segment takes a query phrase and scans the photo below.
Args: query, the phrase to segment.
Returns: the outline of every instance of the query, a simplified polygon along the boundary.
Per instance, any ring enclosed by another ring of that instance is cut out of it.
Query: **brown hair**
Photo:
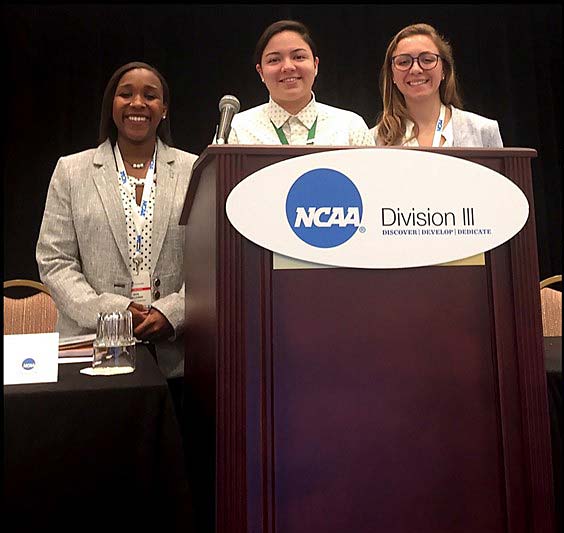
[[[170,146],[173,146],[170,128],[170,96],[168,84],[161,73],[154,67],[144,62],[134,61],[126,64],[118,68],[112,75],[106,86],[102,100],[98,142],[103,143],[108,137],[113,144],[117,141],[117,128],[113,120],[113,102],[117,86],[124,74],[133,69],[145,69],[154,73],[160,81],[163,89],[163,102],[167,107],[167,119],[160,121],[157,130],[157,136],[165,143]]]
[[[389,44],[380,73],[380,89],[383,102],[383,110],[379,117],[377,124],[377,144],[386,146],[399,145],[405,133],[406,120],[410,118],[404,97],[393,82],[392,56],[401,40],[416,35],[426,35],[431,38],[439,51],[443,65],[444,79],[440,84],[439,91],[441,102],[446,105],[453,105],[462,109],[462,102],[458,87],[451,45],[432,26],[422,23],[417,23],[404,28],[396,34]],[[419,129],[415,123],[412,138],[416,137]]]
[[[254,54],[254,64],[261,64],[262,55],[268,43],[273,36],[284,31],[290,31],[299,34],[306,43],[307,43],[311,50],[314,58],[317,57],[317,49],[308,29],[303,23],[292,20],[280,20],[269,25],[264,31],[257,42]]]

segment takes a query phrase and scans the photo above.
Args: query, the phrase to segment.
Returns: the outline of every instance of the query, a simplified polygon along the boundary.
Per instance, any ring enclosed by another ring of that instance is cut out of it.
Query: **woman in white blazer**
[[[58,331],[64,337],[95,332],[98,313],[129,309],[132,313],[136,338],[154,343],[158,363],[168,380],[183,376],[184,347],[180,336],[184,328],[183,233],[179,220],[195,155],[173,148],[169,123],[169,88],[163,76],[153,67],[145,63],[133,62],[120,67],[109,80],[103,96],[98,147],[60,158],[51,179],[36,251],[36,257],[42,281],[49,287],[59,312]]]
[[[458,92],[454,61],[451,46],[432,26],[420,23],[408,26],[397,33],[389,44],[380,74],[380,85],[383,101],[383,110],[375,127],[371,130],[378,146],[430,146],[503,147],[498,122],[461,109],[462,105]]]
[[[374,145],[374,141],[363,118],[356,113],[318,102],[313,92],[313,86],[318,72],[319,60],[316,46],[307,27],[302,22],[291,20],[279,20],[269,25],[263,32],[256,45],[254,56],[255,69],[269,93],[269,102],[234,115],[228,140],[229,144],[306,145]]]

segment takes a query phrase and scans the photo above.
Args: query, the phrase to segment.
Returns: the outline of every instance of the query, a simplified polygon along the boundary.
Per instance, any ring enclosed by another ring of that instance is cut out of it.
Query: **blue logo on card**
[[[30,370],[34,368],[36,364],[34,359],[32,358],[26,358],[22,363],[22,368],[25,370]]]
[[[352,180],[342,173],[332,169],[320,168],[306,172],[297,179],[290,189],[286,201],[286,213],[288,222],[294,233],[303,241],[313,246],[321,248],[330,248],[338,246],[349,240],[360,227],[363,211],[362,199],[358,190]]]

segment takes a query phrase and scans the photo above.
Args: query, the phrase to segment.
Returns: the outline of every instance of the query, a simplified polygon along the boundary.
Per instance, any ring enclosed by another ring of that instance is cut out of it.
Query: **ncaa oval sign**
[[[529,213],[528,201],[521,190],[505,176],[478,164],[448,155],[422,151],[380,148],[376,149],[352,149],[321,152],[293,158],[265,167],[244,179],[231,191],[226,203],[226,213],[233,226],[248,239],[265,248],[293,258],[327,265],[364,268],[397,268],[433,265],[466,258],[493,249],[513,237],[525,224]]]

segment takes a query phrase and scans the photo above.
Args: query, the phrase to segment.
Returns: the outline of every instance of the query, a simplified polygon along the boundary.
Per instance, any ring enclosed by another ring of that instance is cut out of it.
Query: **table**
[[[547,373],[553,373],[557,374],[562,372],[562,336],[556,337],[543,337],[544,350],[545,366]]]
[[[555,513],[556,531],[561,531],[563,526],[562,509],[562,471],[563,437],[562,406],[563,408],[562,395],[562,336],[558,337],[543,337],[544,349],[545,366],[547,378],[547,389],[549,408],[551,431],[552,459],[553,463],[553,476],[555,500]]]
[[[131,374],[115,376],[89,376],[78,373],[87,363],[59,364],[59,380],[55,383],[4,386],[4,518],[15,526],[14,531],[29,531],[53,527],[58,531],[83,530],[85,526],[102,531],[112,531],[120,527],[143,527],[158,526],[160,530],[190,532],[191,496],[186,477],[181,436],[167,384],[149,351],[138,344],[136,371]]]

